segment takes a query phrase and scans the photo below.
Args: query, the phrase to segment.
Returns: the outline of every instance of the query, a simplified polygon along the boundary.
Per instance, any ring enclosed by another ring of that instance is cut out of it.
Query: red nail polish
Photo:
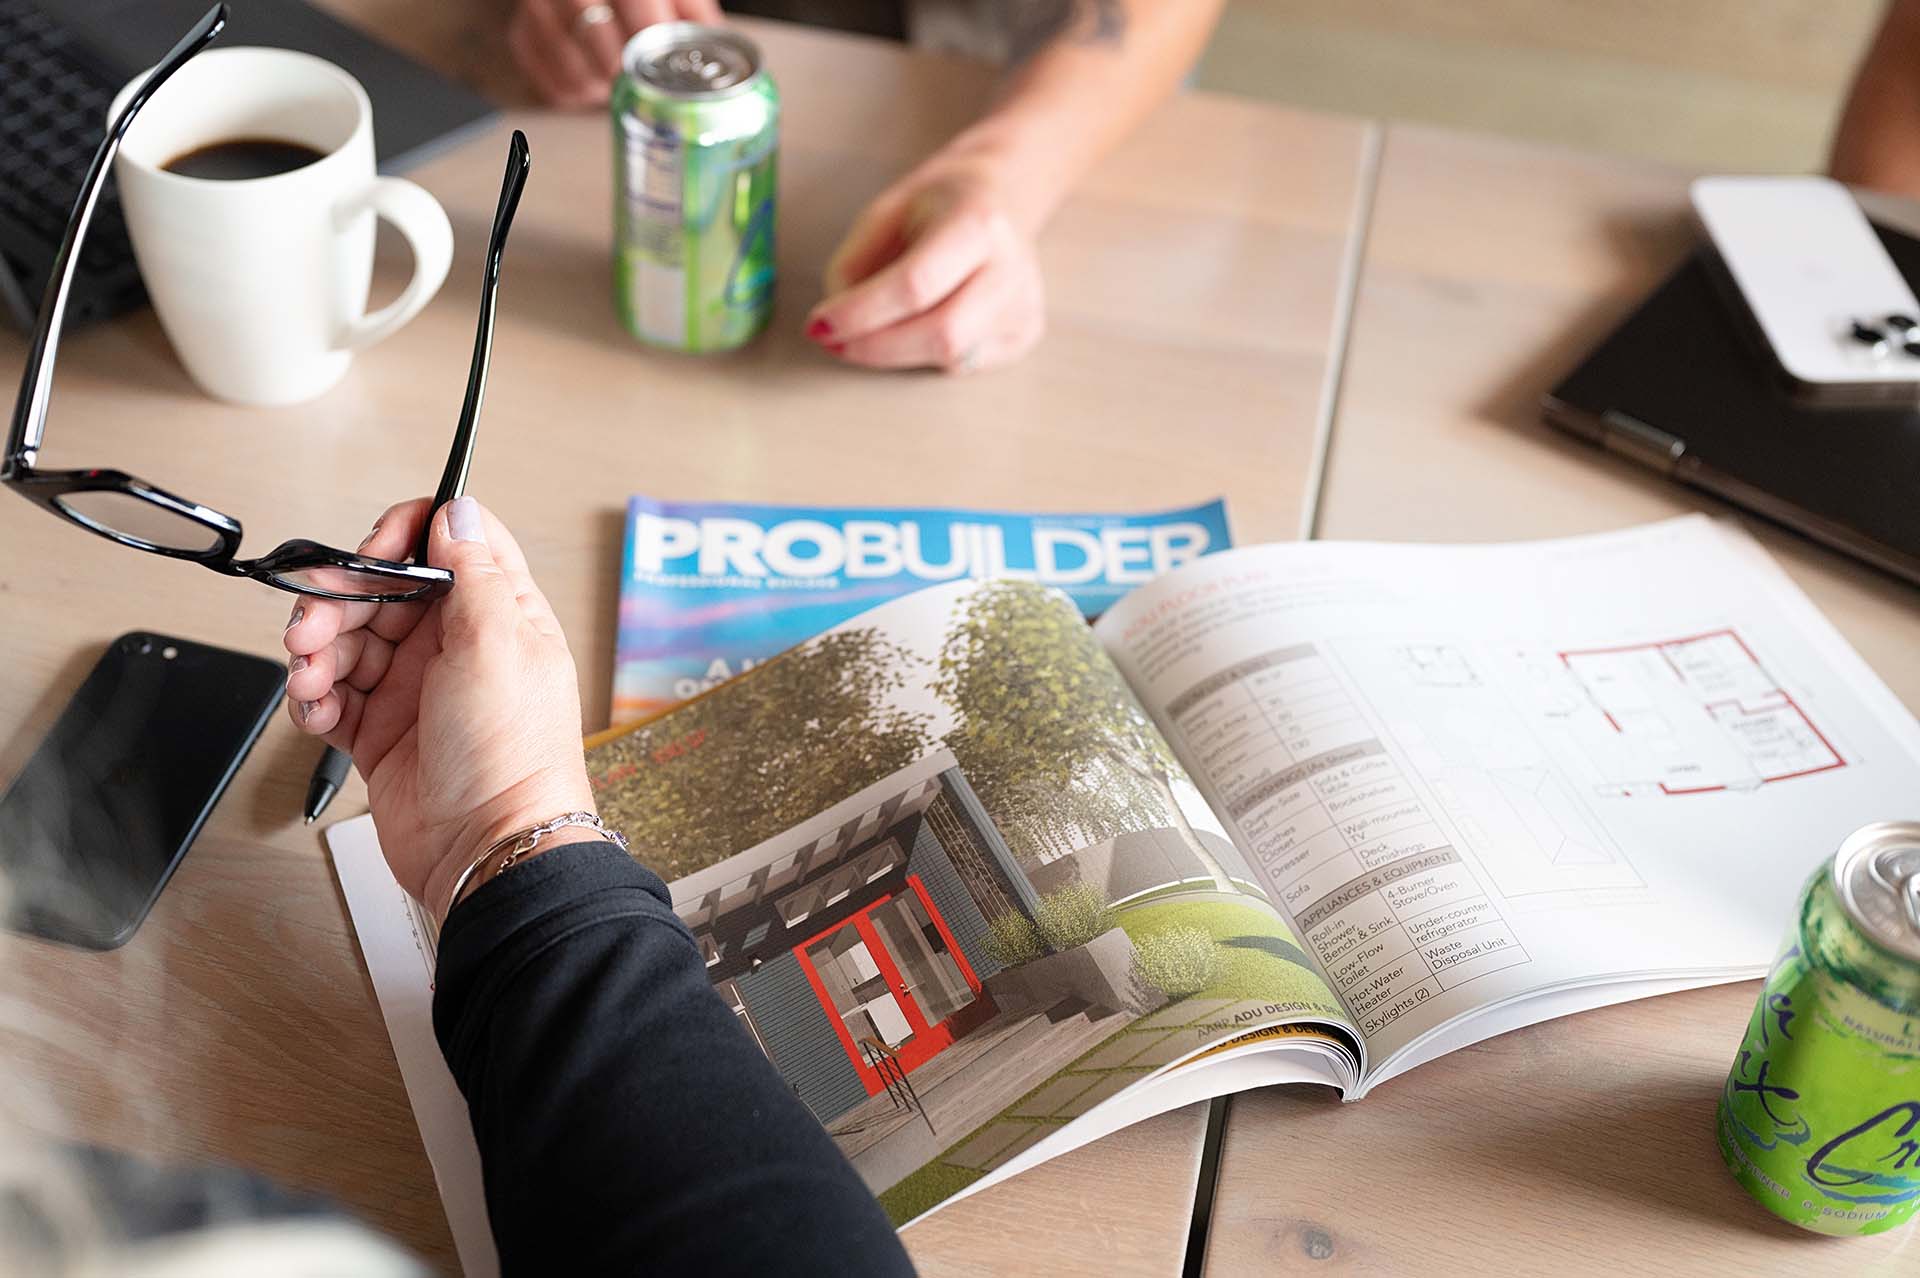
[[[817,340],[831,335],[833,331],[831,323],[824,318],[815,318],[808,325],[806,332],[808,337]]]

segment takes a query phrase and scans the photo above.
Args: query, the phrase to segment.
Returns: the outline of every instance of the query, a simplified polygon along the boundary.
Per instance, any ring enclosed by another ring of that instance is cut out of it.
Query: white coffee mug
[[[209,50],[192,59],[142,108],[124,141],[114,169],[138,265],[158,317],[188,373],[216,398],[247,404],[288,404],[318,396],[342,378],[356,352],[398,331],[433,297],[447,276],[453,237],[445,212],[432,196],[410,181],[376,176],[369,98],[356,79],[326,60],[291,50],[241,47]],[[268,139],[308,146],[323,156],[306,166],[270,176],[233,180],[201,179],[167,171],[163,166],[207,145],[246,139]],[[413,277],[393,304],[367,314],[376,214],[394,224],[412,248]],[[139,79],[114,100],[109,117],[117,117]]]

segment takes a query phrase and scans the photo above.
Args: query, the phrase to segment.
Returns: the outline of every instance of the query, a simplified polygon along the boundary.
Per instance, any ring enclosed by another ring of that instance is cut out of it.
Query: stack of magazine
[[[1764,973],[1799,884],[1852,829],[1920,806],[1920,727],[1782,572],[1738,529],[1695,517],[1561,542],[1463,547],[1314,543],[1227,550],[1192,558],[1110,604],[1091,628],[1075,602],[1026,573],[950,580],[877,605],[659,717],[587,743],[601,812],[664,878],[742,1032],[777,1066],[900,1225],[1126,1124],[1199,1099],[1272,1083],[1318,1083],[1348,1101],[1438,1056],[1513,1028],[1614,1002]],[[489,1272],[491,1248],[467,1115],[431,1035],[432,929],[389,876],[367,817],[328,831],[339,874],[468,1272]]]

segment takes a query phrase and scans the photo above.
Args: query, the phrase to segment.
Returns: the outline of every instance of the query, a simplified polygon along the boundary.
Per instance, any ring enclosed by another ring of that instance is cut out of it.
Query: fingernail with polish
[[[451,537],[458,541],[484,542],[485,538],[479,506],[475,499],[464,496],[456,499],[448,505],[448,527]]]
[[[296,606],[291,615],[286,627],[287,631],[300,624],[304,617],[304,606]]]
[[[296,674],[308,667],[310,661],[306,655],[295,655],[289,663],[289,674]]]
[[[312,701],[300,702],[300,716],[303,724],[309,721],[313,712],[316,708],[316,703]]]
[[[362,540],[357,549],[363,551],[377,536],[380,530],[381,524],[378,521]]]
[[[830,336],[833,332],[833,328],[830,322],[824,318],[814,318],[807,326],[806,333],[809,338],[818,339]]]

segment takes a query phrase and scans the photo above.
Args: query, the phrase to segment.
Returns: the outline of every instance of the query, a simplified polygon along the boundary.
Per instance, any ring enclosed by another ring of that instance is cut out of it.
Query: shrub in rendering
[[[1135,945],[1135,969],[1140,979],[1173,999],[1187,997],[1213,984],[1221,976],[1222,962],[1218,946],[1207,930],[1191,926],[1172,926],[1143,937]]]
[[[1115,926],[1115,912],[1098,889],[1087,883],[1072,882],[1040,897],[1035,920],[1048,948],[1057,953],[1084,945]]]
[[[991,919],[988,924],[989,933],[984,944],[987,954],[1004,967],[1015,967],[1040,957],[1044,952],[1044,946],[1038,930],[1032,921],[1017,911],[1010,910]]]

